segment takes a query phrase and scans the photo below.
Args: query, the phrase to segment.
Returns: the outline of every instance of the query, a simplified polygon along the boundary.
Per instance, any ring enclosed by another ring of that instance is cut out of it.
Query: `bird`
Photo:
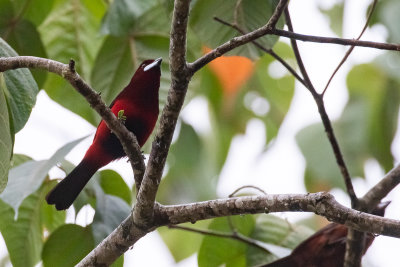
[[[262,265],[262,267],[342,267],[344,263],[344,259],[346,246],[346,237],[348,232],[348,228],[342,224],[330,223],[319,230],[301,243],[293,250],[291,254],[268,264]],[[379,216],[384,216],[385,209],[390,203],[390,201],[379,203],[372,214]],[[363,254],[365,254],[367,250],[372,243],[375,237],[375,235],[371,233],[366,233],[365,244]]]
[[[140,147],[144,145],[154,128],[159,114],[159,92],[161,72],[161,66],[162,58],[145,60],[141,63],[128,84],[117,96],[109,106],[114,115],[121,120],[128,130],[135,134]],[[47,203],[54,206],[58,210],[64,210],[69,208],[88,182],[98,169],[115,160],[125,157],[126,155],[120,142],[116,136],[110,130],[102,119],[98,126],[91,145],[88,149],[81,162],[60,182],[47,194],[46,199]]]

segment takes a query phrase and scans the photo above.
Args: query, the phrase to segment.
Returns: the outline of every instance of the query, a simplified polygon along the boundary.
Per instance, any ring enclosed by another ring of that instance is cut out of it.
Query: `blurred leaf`
[[[40,206],[43,200],[43,190],[41,189],[28,197],[23,201],[19,209],[18,219],[14,220],[15,216],[14,209],[0,199],[0,231],[5,241],[12,264],[16,267],[20,266],[23,267],[35,266],[39,262],[42,245],[42,232],[40,218]]]
[[[39,26],[47,16],[51,10],[53,5],[55,1],[53,0],[18,0],[16,1],[8,1],[10,2],[14,5],[15,15],[21,17],[22,17],[32,22],[37,26]]]
[[[25,69],[18,69],[14,70],[10,70],[2,73],[5,83],[1,82],[2,90],[5,96],[10,114],[12,130],[12,136],[23,128],[29,117],[36,100],[36,96],[38,92],[38,87],[29,70]],[[0,57],[5,57],[18,56],[14,50],[5,42],[0,37]]]
[[[352,106],[363,106],[364,110],[362,111],[363,115],[359,120],[364,121],[365,125],[365,133],[359,132],[357,134],[366,136],[366,141],[365,148],[368,154],[376,158],[387,173],[393,166],[393,156],[391,152],[391,144],[394,138],[397,127],[399,106],[400,102],[399,81],[388,77],[387,73],[383,72],[380,67],[372,64],[363,64],[353,68],[348,75],[347,84],[349,89],[350,97],[348,108]],[[345,110],[343,117],[348,116],[350,112]]]
[[[210,159],[203,146],[203,142],[191,126],[181,121],[179,137],[177,141],[171,147],[168,159],[168,172],[162,181],[157,197],[161,203],[184,203],[211,199],[216,197],[216,175],[214,163]]]
[[[194,2],[191,10],[190,21],[190,26],[202,42],[209,47],[214,48],[226,42],[236,36],[240,35],[237,31],[228,26],[221,24],[212,18],[217,17],[231,23],[237,22],[238,26],[246,32],[249,32],[265,25],[275,9],[277,1],[249,0],[244,0],[239,2],[235,1],[213,0],[203,0]],[[233,50],[230,54],[240,55],[248,57],[252,59],[256,59],[264,53],[250,43]],[[275,44],[278,38],[270,35],[257,40],[264,46],[270,48]],[[282,28],[283,24],[281,20],[277,26]]]
[[[108,11],[104,18],[101,30],[102,34],[110,34],[116,36],[125,36],[131,33],[135,25],[140,22],[140,17],[149,12],[153,11],[156,6],[161,6],[157,0],[139,1],[119,0],[115,0],[110,6]],[[154,21],[159,20],[156,16]]]
[[[132,193],[128,186],[120,175],[116,172],[112,170],[104,170],[99,173],[100,175],[99,180],[100,178],[100,184],[105,194],[116,196],[122,199],[129,205],[131,204],[132,198]]]
[[[113,231],[130,213],[131,209],[121,198],[105,194],[96,194],[96,212],[93,221],[92,227],[95,244],[99,243]]]
[[[0,34],[3,39],[21,56],[34,56],[46,58],[47,56],[42,43],[41,38],[34,24],[29,21],[25,20],[19,20],[15,21],[15,18],[10,18],[9,21],[0,22]],[[37,83],[40,89],[43,85],[47,76],[47,71],[31,69],[30,71],[35,79]]]
[[[245,243],[232,239],[205,235],[198,254],[198,263],[199,267],[207,266],[208,267],[219,266],[223,265],[228,267],[235,266],[246,266],[246,254],[247,246]],[[250,214],[245,216],[234,216],[230,217],[235,228],[240,233],[247,236],[253,232],[255,222],[254,219]],[[220,232],[228,233],[232,232],[226,217],[222,218],[217,218],[212,221],[209,226],[209,230],[214,230]]]
[[[23,200],[38,189],[41,185],[43,181],[48,174],[49,170],[65,157],[74,147],[86,137],[84,137],[69,143],[58,149],[50,159],[38,161],[28,161],[10,170],[9,177],[9,183],[5,190],[0,194],[0,198],[14,208],[16,217],[18,217],[18,209]]]
[[[31,161],[32,159],[32,158],[26,155],[22,154],[18,154],[14,153],[12,156],[11,165],[12,168],[16,167],[28,161]]]
[[[251,237],[257,240],[267,243],[287,248],[293,249],[301,242],[307,238],[315,232],[309,228],[305,226],[301,225],[292,224],[285,220],[273,215],[261,215],[257,217],[255,228]]]
[[[13,147],[14,131],[12,131],[10,123],[10,116],[9,111],[7,107],[7,103],[3,91],[4,84],[4,80],[3,73],[0,73],[0,123],[3,127],[0,127],[0,192],[2,192],[6,187],[8,179],[8,175],[10,166],[10,161],[12,154]]]
[[[40,206],[40,217],[42,222],[42,226],[49,232],[52,232],[65,223],[66,217],[66,211],[57,211],[53,205],[48,205],[47,202],[43,201]],[[43,200],[45,195],[57,184],[57,180],[52,180],[44,184],[44,189]]]
[[[49,15],[39,28],[48,56],[53,59],[67,64],[71,58],[76,61],[76,71],[88,82],[95,56],[101,44],[103,38],[98,35],[98,28],[100,24],[99,10],[95,10],[92,6],[97,3],[100,10],[104,6],[101,0],[91,1],[85,1],[74,0],[70,1],[61,1],[56,4]],[[48,95],[55,101],[72,111],[76,113],[93,124],[97,124],[98,120],[94,111],[79,93],[74,89],[61,77],[54,75],[49,75],[44,87]]]
[[[372,157],[376,159],[387,172],[393,167],[393,156],[391,152],[391,144],[397,128],[399,101],[399,83],[391,79],[377,67],[371,64],[365,64],[354,67],[350,72],[347,81],[350,95],[350,99],[341,116],[333,125],[336,137],[342,150],[343,157],[346,162],[352,177],[364,177],[364,165],[366,160]],[[328,190],[334,187],[345,188],[331,148],[321,124],[315,124],[302,129],[297,136],[297,141],[307,162],[305,181],[307,190],[312,191]]]
[[[68,267],[76,264],[94,248],[94,240],[92,235],[92,231],[90,227],[83,227],[73,224],[68,224],[60,227],[50,235],[43,248],[42,255],[43,263],[44,267],[49,266]]]
[[[398,15],[400,11],[400,2],[398,1],[384,1],[380,2],[379,0],[379,2],[376,14],[377,14],[379,18],[377,22],[381,24],[383,23],[388,31],[389,35],[388,37],[389,37],[387,41],[391,43],[396,42],[400,39],[400,33],[397,26],[400,22],[400,19]]]
[[[241,100],[247,110],[252,112],[248,116],[261,119],[265,124],[267,135],[267,144],[274,139],[277,135],[281,125],[290,107],[291,102],[294,95],[294,87],[295,85],[293,76],[270,56],[265,54],[256,64],[255,73],[252,78],[242,90],[243,94],[245,92],[255,91],[251,95],[248,93],[242,96]],[[283,43],[277,43],[274,49],[282,58],[289,62],[293,57],[292,53],[289,46]],[[282,76],[278,77],[271,77],[270,73],[272,68],[277,72],[282,71]],[[235,114],[247,114],[242,109],[238,109]]]
[[[167,227],[161,227],[157,229],[163,240],[169,249],[176,262],[179,262],[184,259],[192,255],[198,251],[200,247],[203,237],[203,235],[201,234],[178,229],[170,229]],[[203,229],[207,227],[210,221],[209,219],[204,221],[198,221],[194,224],[189,223],[181,224],[183,226],[189,227],[197,229]]]
[[[322,13],[328,17],[330,24],[329,22],[330,27],[335,34],[339,36],[342,36],[343,28],[344,5],[344,1],[342,0],[333,5],[331,8],[327,9],[319,8],[319,9]]]

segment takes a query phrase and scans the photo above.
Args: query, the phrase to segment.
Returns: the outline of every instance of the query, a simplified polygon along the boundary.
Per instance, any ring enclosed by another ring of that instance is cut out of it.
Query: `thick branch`
[[[148,164],[139,194],[138,193],[137,202],[133,214],[134,220],[136,224],[142,227],[148,227],[151,223],[155,198],[161,178],[174,131],[180,111],[183,105],[188,85],[191,75],[187,72],[186,61],[186,32],[190,1],[182,0],[175,0],[170,41],[170,60],[171,78],[172,82],[168,95],[167,101],[162,113],[157,134],[152,144],[152,148]]]
[[[72,60],[69,65],[52,60],[43,58],[28,56],[20,56],[16,57],[0,58],[0,72],[20,68],[33,68],[45,70],[61,76],[69,82],[79,93],[83,95],[92,108],[99,114],[106,123],[109,128],[118,138],[121,141],[123,148],[127,155],[131,163],[134,173],[136,185],[139,187],[144,173],[145,166],[136,137],[120,122],[102,100],[99,94],[90,87],[79,75],[74,68],[74,63]]]
[[[168,206],[156,205],[154,212],[154,227],[144,230],[134,225],[131,215],[91,252],[81,262],[78,266],[101,266],[108,265],[115,260],[133,245],[136,241],[147,233],[152,231],[158,227],[173,224],[178,224],[188,222],[194,223],[199,220],[208,219],[233,215],[281,212],[312,212],[325,217],[330,221],[342,224],[360,231],[395,237],[400,237],[400,221],[395,220],[373,215],[348,208],[338,203],[331,194],[323,192],[318,193],[251,196],[222,199],[213,200],[181,205],[174,205]]]

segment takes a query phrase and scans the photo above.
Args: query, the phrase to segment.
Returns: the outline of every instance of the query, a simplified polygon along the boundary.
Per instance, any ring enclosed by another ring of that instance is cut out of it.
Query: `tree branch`
[[[325,217],[330,221],[342,224],[360,231],[400,238],[400,221],[373,215],[348,208],[338,203],[331,194],[324,192],[319,193],[299,194],[284,194],[238,197],[233,198],[212,200],[201,202],[179,205],[173,205],[165,206],[157,204],[154,210],[154,218],[152,227],[144,230],[136,225],[130,216],[80,262],[77,266],[100,266],[109,265],[133,245],[142,237],[146,234],[156,229],[157,227],[188,222],[195,223],[196,221],[227,216],[245,214],[257,214],[279,212],[312,212]]]
[[[227,42],[219,46],[200,58],[193,62],[188,64],[188,68],[189,72],[194,73],[213,60],[218,57],[230,51],[239,46],[243,45],[256,39],[260,37],[271,33],[275,28],[276,24],[283,12],[289,0],[280,0],[272,15],[267,24],[247,34],[234,38]]]
[[[302,60],[297,44],[296,40],[292,39],[291,40],[292,47],[297,61],[301,72],[307,86],[306,87],[312,95],[317,105],[319,113],[325,129],[328,139],[330,143],[336,159],[338,165],[345,182],[346,188],[352,203],[352,207],[358,206],[358,199],[356,195],[352,184],[350,175],[347,167],[342,155],[340,147],[337,141],[332,127],[331,122],[327,113],[324,105],[323,96],[316,91],[309,77]],[[286,23],[289,29],[289,31],[293,32],[293,27],[292,25],[288,8],[285,8],[285,15]]]
[[[187,89],[191,76],[187,71],[186,62],[186,32],[190,1],[182,0],[175,0],[170,41],[170,53],[171,87],[168,93],[168,98],[160,119],[159,126],[155,139],[152,144],[152,148],[142,185],[137,197],[137,202],[133,214],[134,223],[144,228],[151,226],[155,198],[161,178],[170,146],[177,121],[180,111],[183,105]]]
[[[355,47],[353,44],[347,51],[345,55],[332,74],[327,83],[322,93],[321,93],[323,97],[328,88],[331,82],[338,71],[351,54]],[[371,8],[367,17],[366,22],[361,32],[357,38],[356,40],[360,40],[360,39],[366,30],[368,26],[370,20],[375,9],[377,2],[377,0],[374,0],[373,4]]]
[[[91,88],[79,75],[75,70],[75,63],[71,60],[69,64],[65,64],[52,60],[43,58],[28,56],[19,56],[15,57],[0,58],[0,72],[21,68],[33,68],[45,70],[56,74],[62,77],[70,83],[79,93],[83,95],[92,108],[99,114],[106,123],[109,128],[118,138],[121,142],[122,146],[130,161],[133,169],[136,185],[139,189],[145,168],[145,166],[136,137],[133,133],[126,129],[126,127],[122,124],[105,104],[98,93]]]
[[[308,42],[321,43],[334,44],[354,46],[362,47],[366,47],[384,50],[400,51],[400,45],[398,44],[382,43],[378,42],[366,41],[351,39],[340,38],[332,37],[325,37],[309,35],[306,35],[278,29],[274,29],[267,33],[283,37],[285,37],[296,40]]]

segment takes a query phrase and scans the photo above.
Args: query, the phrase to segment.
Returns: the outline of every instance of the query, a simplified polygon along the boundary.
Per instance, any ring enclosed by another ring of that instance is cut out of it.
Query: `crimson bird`
[[[137,138],[139,145],[142,147],[150,135],[153,130],[157,120],[159,111],[159,102],[158,98],[159,92],[161,71],[160,66],[163,59],[159,58],[154,60],[145,60],[139,67],[134,74],[129,84],[124,88],[110,105],[111,110]],[[87,183],[97,170],[114,160],[122,158],[126,155],[120,142],[116,136],[112,133],[103,120],[102,120],[97,128],[92,145],[90,146],[82,160],[71,173],[53,188],[48,194],[46,198],[48,204],[55,204],[56,210],[63,210],[69,208]]]
[[[268,264],[261,266],[264,267],[342,267],[344,263],[345,248],[346,244],[346,239],[348,228],[342,224],[330,223],[315,233],[296,247],[290,255]],[[372,213],[373,215],[383,216],[386,208],[390,203],[390,201],[380,203]],[[365,243],[363,254],[364,254],[372,243],[376,235],[367,232]]]

